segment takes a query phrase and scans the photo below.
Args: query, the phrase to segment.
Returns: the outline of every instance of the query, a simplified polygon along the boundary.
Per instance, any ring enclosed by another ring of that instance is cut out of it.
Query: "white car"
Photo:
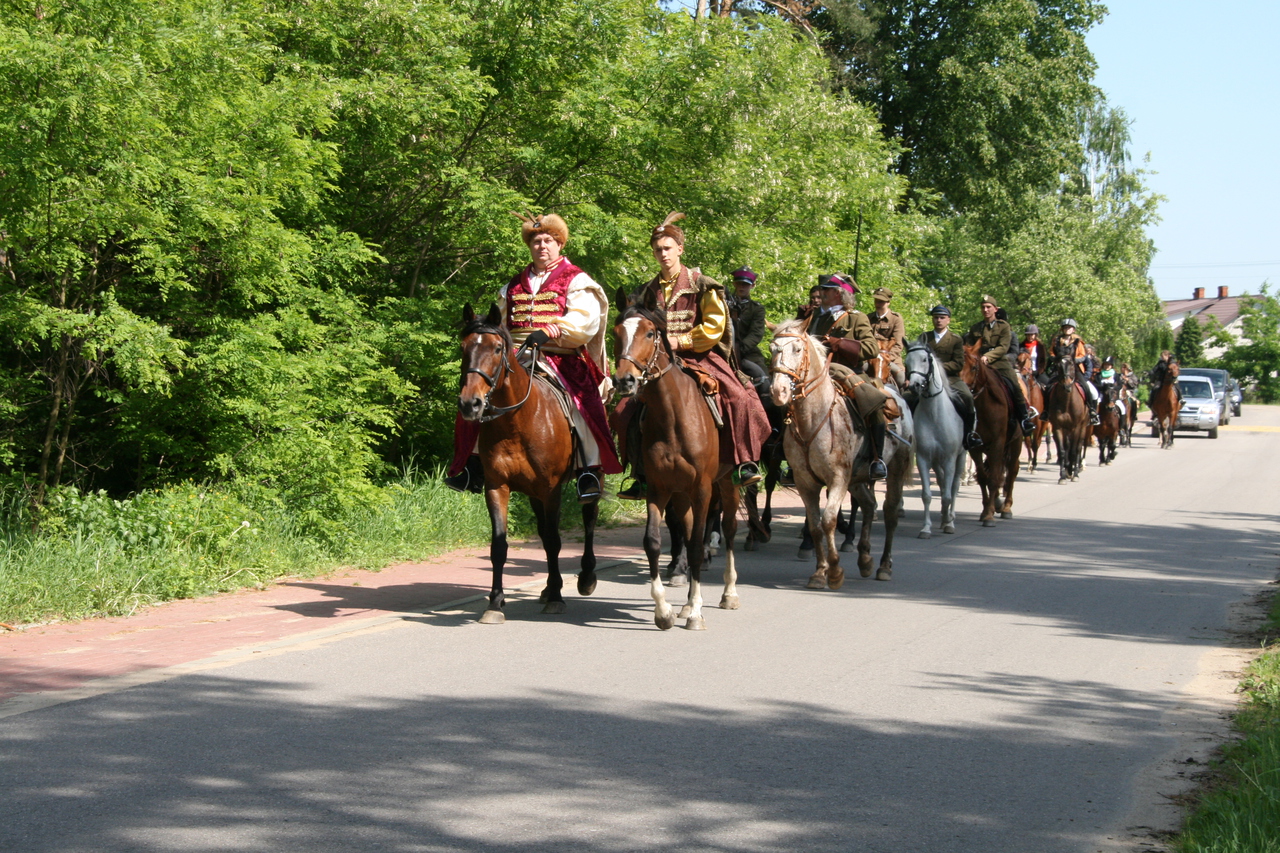
[[[1222,414],[1221,404],[1216,397],[1212,383],[1207,377],[1197,376],[1180,376],[1177,382],[1183,396],[1183,405],[1177,416],[1175,428],[1182,430],[1206,430],[1210,439],[1218,438],[1219,421]]]

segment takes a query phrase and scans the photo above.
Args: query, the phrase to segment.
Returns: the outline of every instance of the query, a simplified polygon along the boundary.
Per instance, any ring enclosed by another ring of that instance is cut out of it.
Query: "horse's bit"
[[[463,377],[473,373],[485,380],[490,387],[484,396],[482,410],[477,422],[488,423],[502,416],[516,411],[523,407],[530,397],[534,381],[534,374],[540,349],[536,346],[532,347],[533,357],[528,369],[529,377],[529,384],[523,399],[511,406],[497,407],[491,403],[491,396],[511,371],[509,361],[510,355],[504,341],[499,370],[492,376],[475,367],[468,367],[463,373]]]

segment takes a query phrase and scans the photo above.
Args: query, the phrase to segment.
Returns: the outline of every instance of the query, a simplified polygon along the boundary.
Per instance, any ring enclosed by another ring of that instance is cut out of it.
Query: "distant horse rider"
[[[1045,344],[1039,340],[1039,327],[1034,324],[1030,324],[1025,327],[1024,336],[1019,345],[1020,352],[1026,352],[1029,356],[1029,366],[1031,375],[1037,379],[1045,372],[1047,365],[1047,350]]]
[[[1032,419],[1040,413],[1033,414],[1026,400],[1022,384],[1007,357],[1013,342],[1013,333],[1009,322],[997,318],[996,314],[999,307],[992,296],[982,295],[981,300],[982,320],[972,325],[965,338],[966,343],[980,342],[979,356],[1005,381],[1011,392],[1014,408],[1014,416],[1024,433],[1029,434],[1035,430]]]
[[[902,316],[888,307],[894,294],[886,288],[880,286],[872,294],[875,304],[875,309],[868,317],[877,340],[891,342],[891,346],[885,353],[889,360],[889,372],[898,388],[905,388],[905,373],[903,365],[903,352],[905,345],[905,326]]]
[[[538,366],[566,391],[573,404],[570,416],[581,464],[575,481],[579,503],[597,502],[602,492],[602,475],[622,472],[609,428],[602,397],[608,387],[604,340],[608,301],[599,285],[560,252],[570,236],[565,221],[555,213],[535,217],[516,214],[522,221],[522,237],[533,260],[498,292],[503,323],[518,348],[536,331],[545,337]],[[455,428],[455,456],[445,483],[457,491],[483,492],[483,467],[474,452],[480,424],[458,418]]]
[[[931,349],[943,367],[949,387],[951,399],[964,422],[964,449],[974,449],[982,446],[983,442],[976,430],[976,410],[972,392],[960,377],[964,362],[964,340],[949,328],[951,317],[950,309],[944,305],[936,305],[930,312],[934,330],[921,333],[917,340]]]
[[[1099,416],[1097,410],[1099,402],[1099,393],[1090,380],[1093,364],[1085,342],[1078,336],[1075,320],[1068,318],[1061,321],[1059,334],[1051,342],[1050,350],[1055,361],[1050,367],[1056,374],[1059,368],[1059,360],[1070,359],[1076,368],[1076,380],[1080,385],[1088,400],[1087,407],[1092,425],[1099,425]],[[1065,380],[1072,377],[1060,377]]]
[[[759,276],[748,267],[743,267],[731,273],[735,293],[730,299],[730,313],[734,328],[734,339],[741,370],[757,382],[767,379],[768,375],[767,363],[759,348],[767,328],[765,311],[762,305],[751,299],[751,293]]]
[[[852,276],[833,274],[818,277],[823,296],[823,307],[810,324],[809,333],[823,339],[831,351],[833,359],[830,371],[832,379],[843,388],[863,422],[873,456],[868,476],[872,481],[887,478],[887,468],[883,462],[885,441],[887,436],[887,422],[884,409],[889,397],[861,374],[866,361],[879,355],[879,348],[867,316],[856,309],[855,298],[858,288]]]
[[[1156,364],[1149,373],[1149,383],[1153,391],[1170,381],[1169,372],[1171,365],[1175,363],[1172,352],[1168,350],[1162,351]],[[1178,402],[1179,409],[1181,408],[1183,397],[1181,389],[1174,380],[1174,387]]]

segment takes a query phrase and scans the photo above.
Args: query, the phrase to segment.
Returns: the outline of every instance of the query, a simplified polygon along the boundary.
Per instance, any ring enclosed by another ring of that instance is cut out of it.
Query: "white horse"
[[[838,588],[843,584],[844,575],[835,541],[837,515],[844,495],[849,491],[855,458],[863,438],[854,428],[851,414],[842,395],[838,393],[827,369],[827,350],[817,339],[808,335],[804,321],[790,321],[778,327],[771,342],[771,394],[774,404],[786,409],[788,422],[783,435],[784,452],[805,505],[807,522],[815,547],[817,567],[807,584],[810,589]],[[826,488],[825,506],[821,506],[821,491]]]
[[[941,498],[941,520],[943,533],[955,533],[955,505],[966,455],[963,446],[964,424],[949,396],[944,368],[932,350],[925,344],[914,342],[906,350],[904,360],[908,389],[919,397],[914,413],[916,459],[920,478],[924,510],[922,527],[917,537],[923,539],[931,538],[932,532],[930,511],[932,496],[929,471],[935,473]]]

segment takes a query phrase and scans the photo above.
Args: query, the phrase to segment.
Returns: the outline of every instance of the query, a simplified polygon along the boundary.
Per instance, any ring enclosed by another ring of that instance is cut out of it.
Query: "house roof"
[[[1203,323],[1210,317],[1215,317],[1221,326],[1226,327],[1239,318],[1241,313],[1241,301],[1252,297],[1247,295],[1163,301],[1165,317],[1170,320],[1185,315],[1195,316],[1199,322]]]

